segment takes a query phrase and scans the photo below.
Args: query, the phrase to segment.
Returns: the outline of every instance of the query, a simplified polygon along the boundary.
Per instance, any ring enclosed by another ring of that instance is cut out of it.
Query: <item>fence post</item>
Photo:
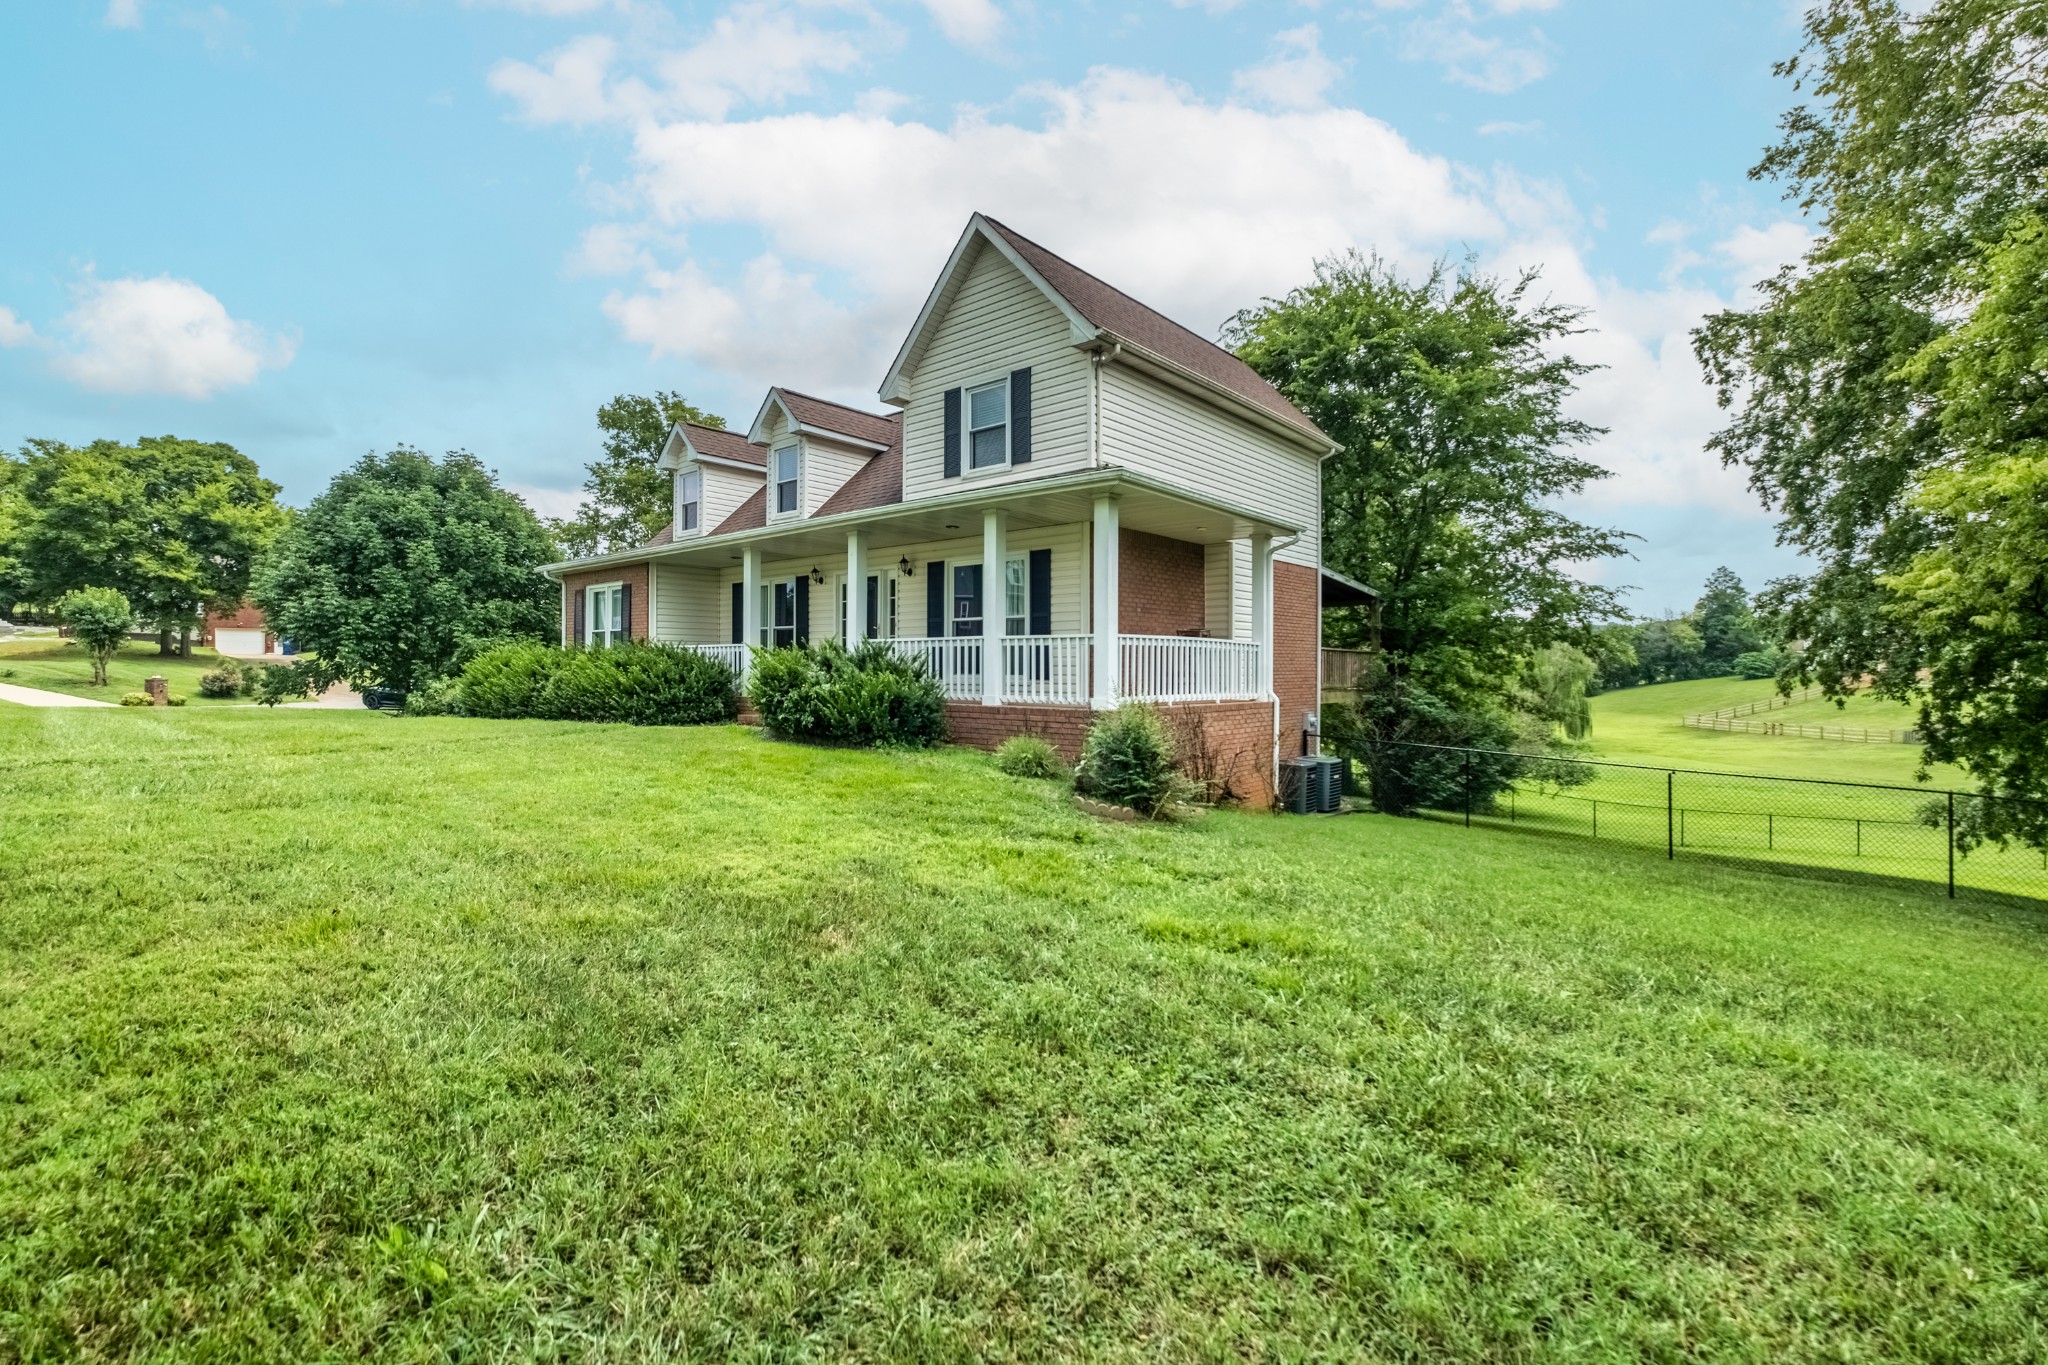
[[[1675,841],[1674,818],[1675,792],[1675,771],[1667,771],[1667,860],[1675,860]]]
[[[1472,802],[1471,754],[1469,748],[1464,755],[1464,824],[1469,829],[1471,822]]]
[[[1955,881],[1955,795],[1952,791],[1947,794],[1947,877],[1948,883],[1947,890],[1948,898],[1954,899],[1956,894]]]

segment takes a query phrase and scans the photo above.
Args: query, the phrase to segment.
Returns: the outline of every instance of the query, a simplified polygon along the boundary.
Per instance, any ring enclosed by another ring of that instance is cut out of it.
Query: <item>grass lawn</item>
[[[1100,824],[966,750],[905,757],[777,745],[739,727],[684,731],[243,709],[170,713],[0,710],[0,1358],[1117,1359],[2040,1360],[2047,1351],[2048,938],[2038,915],[1665,863],[1620,850],[1368,816],[1309,821],[1228,812],[1176,829]]]
[[[155,642],[126,640],[108,664],[108,686],[93,687],[90,656],[81,644],[46,636],[0,643],[0,681],[117,703],[123,693],[143,690],[145,678],[159,673],[167,679],[171,691],[185,695],[192,706],[247,705],[247,699],[211,699],[201,696],[197,685],[201,675],[219,666],[220,657],[212,650],[194,646],[191,659],[160,656]]]

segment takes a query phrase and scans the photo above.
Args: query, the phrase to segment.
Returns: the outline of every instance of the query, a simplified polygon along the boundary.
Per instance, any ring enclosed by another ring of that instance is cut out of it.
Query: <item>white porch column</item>
[[[847,534],[847,563],[845,589],[847,596],[847,646],[852,649],[867,637],[867,606],[865,585],[868,572],[865,551],[865,532],[854,528]]]
[[[1099,709],[1110,709],[1118,705],[1119,675],[1118,565],[1119,511],[1114,495],[1100,495],[1093,502],[1091,576],[1094,659],[1091,705]]]
[[[757,546],[747,546],[743,552],[742,593],[742,632],[744,648],[742,652],[742,674],[743,680],[751,668],[751,649],[759,644],[761,623],[759,617],[761,573],[761,552]]]
[[[1261,697],[1270,699],[1274,696],[1273,639],[1273,548],[1271,535],[1255,535],[1251,538],[1252,560],[1251,606],[1252,635],[1258,646],[1258,685]]]
[[[984,512],[983,525],[982,611],[983,615],[982,676],[982,703],[986,706],[1002,705],[1005,677],[1004,638],[1007,624],[1006,567],[1006,512],[991,509]]]

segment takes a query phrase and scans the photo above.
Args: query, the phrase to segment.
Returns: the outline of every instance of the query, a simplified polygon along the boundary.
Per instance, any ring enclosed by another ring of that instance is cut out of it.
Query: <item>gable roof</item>
[[[734,461],[766,469],[766,451],[750,443],[744,433],[692,423],[680,423],[684,433],[692,448],[706,456]]]
[[[838,438],[855,445],[864,445],[879,450],[895,438],[889,417],[776,386],[770,388],[747,435],[749,441],[766,442],[765,427],[772,412],[779,407],[795,432]]]
[[[898,414],[884,420],[891,430],[891,441],[886,449],[873,457],[822,503],[814,515],[819,516],[862,510],[899,503],[903,500],[902,467],[902,416]]]
[[[1064,300],[1093,326],[1141,347],[1247,401],[1304,432],[1319,437],[1324,435],[1307,416],[1240,358],[997,221],[983,217],[985,222]]]

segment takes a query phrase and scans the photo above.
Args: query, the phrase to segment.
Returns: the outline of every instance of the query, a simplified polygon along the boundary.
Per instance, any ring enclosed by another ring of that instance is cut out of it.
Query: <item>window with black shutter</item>
[[[945,636],[948,607],[946,566],[943,561],[932,561],[925,566],[927,594],[926,613],[926,636],[934,638]]]

